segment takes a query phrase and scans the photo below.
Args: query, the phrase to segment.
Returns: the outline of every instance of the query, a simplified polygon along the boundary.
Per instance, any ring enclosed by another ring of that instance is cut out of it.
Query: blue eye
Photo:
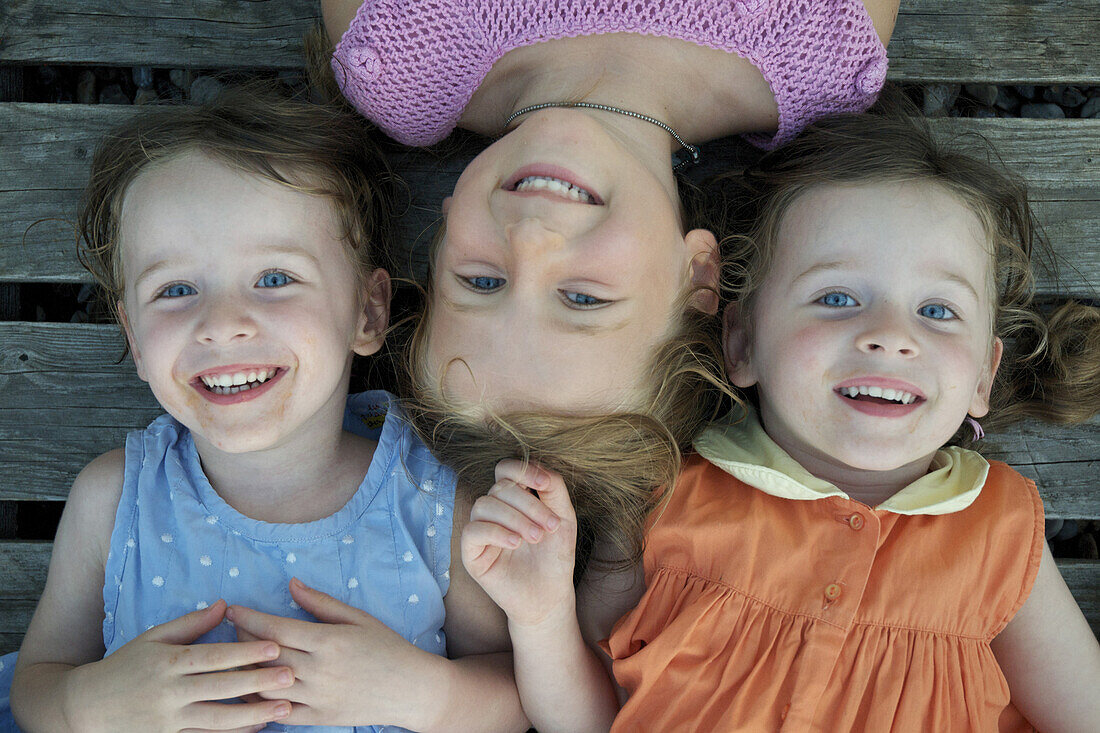
[[[196,294],[197,291],[191,286],[183,283],[175,283],[166,287],[159,293],[159,297],[172,298],[177,298]]]
[[[589,308],[598,306],[607,303],[608,301],[584,293],[562,290],[561,293],[569,303],[581,308]]]
[[[816,302],[827,307],[834,308],[841,308],[857,306],[859,304],[849,295],[842,292],[830,292],[819,298]]]
[[[277,288],[285,286],[293,282],[292,278],[285,273],[278,271],[272,271],[264,274],[257,283],[256,286],[262,288]]]
[[[958,317],[950,308],[942,304],[934,303],[923,306],[918,310],[918,314],[925,317],[937,320],[951,320]]]
[[[461,278],[474,290],[480,292],[493,292],[500,289],[507,282],[504,278],[485,276],[478,276],[470,278]]]

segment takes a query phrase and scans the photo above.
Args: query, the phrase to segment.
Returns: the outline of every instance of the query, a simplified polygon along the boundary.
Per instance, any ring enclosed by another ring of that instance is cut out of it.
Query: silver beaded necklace
[[[675,160],[681,156],[674,155],[674,161],[673,170],[679,170],[689,165],[693,165],[699,162],[700,156],[700,149],[696,146],[685,142],[677,132],[667,124],[652,117],[640,113],[602,104],[583,102],[546,102],[525,107],[513,112],[505,121],[503,129],[507,129],[509,124],[518,117],[530,112],[547,108],[581,108],[592,109],[616,113],[642,120],[658,126],[671,134],[674,138],[691,157]]]

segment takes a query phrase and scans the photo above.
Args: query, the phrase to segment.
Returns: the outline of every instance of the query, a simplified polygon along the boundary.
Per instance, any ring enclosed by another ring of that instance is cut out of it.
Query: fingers
[[[181,673],[190,674],[198,674],[214,672],[252,665],[256,665],[276,659],[280,653],[280,646],[270,641],[255,641],[257,642],[215,643],[169,647],[168,664]]]
[[[214,702],[200,702],[189,705],[183,710],[183,718],[190,727],[184,730],[191,731],[217,731],[262,730],[263,724],[283,719],[290,715],[292,705],[284,700],[253,703],[230,704]]]
[[[506,478],[496,482],[486,495],[477,499],[471,510],[471,521],[484,521],[500,524],[515,533],[527,542],[538,543],[546,533],[555,532],[561,525],[561,519],[542,500],[524,487]]]
[[[533,463],[525,464],[517,459],[507,459],[499,462],[495,469],[495,477],[497,484],[508,481],[538,492],[539,498],[560,519],[574,521],[575,515],[567,489],[561,475]]]
[[[227,700],[253,694],[269,693],[273,691],[284,690],[294,684],[295,678],[292,669],[288,667],[274,667],[272,668],[259,668],[192,675],[184,679],[182,684],[186,686],[189,699],[199,701]],[[275,694],[263,694],[264,698],[280,700],[286,699]]]
[[[327,594],[309,587],[296,578],[292,578],[289,585],[289,589],[292,597],[301,607],[322,622],[333,624],[362,624],[367,614],[346,604]]]
[[[499,525],[489,522],[470,522],[464,527],[461,537],[461,554],[463,565],[472,578],[480,578],[490,569],[500,556],[503,549],[516,549],[522,541],[518,535]]]
[[[189,644],[218,625],[222,620],[226,611],[226,602],[219,598],[215,603],[205,609],[192,612],[178,618],[155,627],[142,635],[148,640],[161,642],[169,644]]]
[[[316,634],[313,629],[318,625],[311,622],[285,618],[268,614],[242,606],[234,605],[227,609],[225,615],[238,629],[238,634],[242,628],[246,633],[258,638],[271,640],[284,647],[289,647],[306,651],[312,651],[316,643]]]

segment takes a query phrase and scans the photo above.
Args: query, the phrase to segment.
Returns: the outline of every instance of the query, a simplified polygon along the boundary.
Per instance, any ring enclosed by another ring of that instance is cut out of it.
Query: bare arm
[[[468,572],[508,615],[508,629],[512,640],[516,681],[525,711],[540,732],[608,730],[619,706],[613,685],[603,665],[582,637],[572,580],[577,526],[570,500],[560,475],[510,459],[497,465],[496,482],[487,495],[476,500],[469,522],[462,534],[462,557]]]
[[[992,641],[992,648],[1008,682],[1014,703],[1033,725],[1044,731],[1095,731],[1100,715],[1100,698],[1096,693],[1096,684],[1100,677],[1100,646],[1060,574],[1049,549],[1044,543],[1038,574],[1028,600],[1004,630]]]
[[[76,477],[56,535],[46,586],[20,651],[11,693],[12,711],[23,730],[36,731],[177,730],[194,725],[232,730],[276,719],[279,701],[231,707],[208,701],[222,698],[226,690],[239,689],[241,694],[284,686],[277,678],[282,669],[205,675],[277,656],[276,646],[268,643],[245,645],[203,645],[201,652],[184,645],[220,622],[226,606],[222,602],[149,631],[104,660],[101,625],[103,620],[102,587],[107,550],[122,486],[123,452],[113,451],[94,460]]]

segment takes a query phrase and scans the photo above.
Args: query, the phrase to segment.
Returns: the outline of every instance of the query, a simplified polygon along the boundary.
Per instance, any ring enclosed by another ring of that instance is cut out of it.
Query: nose
[[[560,250],[565,243],[565,237],[560,233],[549,228],[539,218],[525,217],[505,226],[506,237],[517,254],[543,254]]]
[[[877,352],[887,355],[897,355],[904,358],[913,358],[919,354],[919,346],[911,331],[912,327],[911,319],[901,308],[889,303],[882,303],[874,312],[866,314],[863,329],[858,333],[856,346],[861,351],[867,353]]]
[[[249,339],[256,334],[257,326],[244,299],[227,295],[207,295],[200,318],[196,326],[196,337],[202,343],[210,345],[221,345]]]

